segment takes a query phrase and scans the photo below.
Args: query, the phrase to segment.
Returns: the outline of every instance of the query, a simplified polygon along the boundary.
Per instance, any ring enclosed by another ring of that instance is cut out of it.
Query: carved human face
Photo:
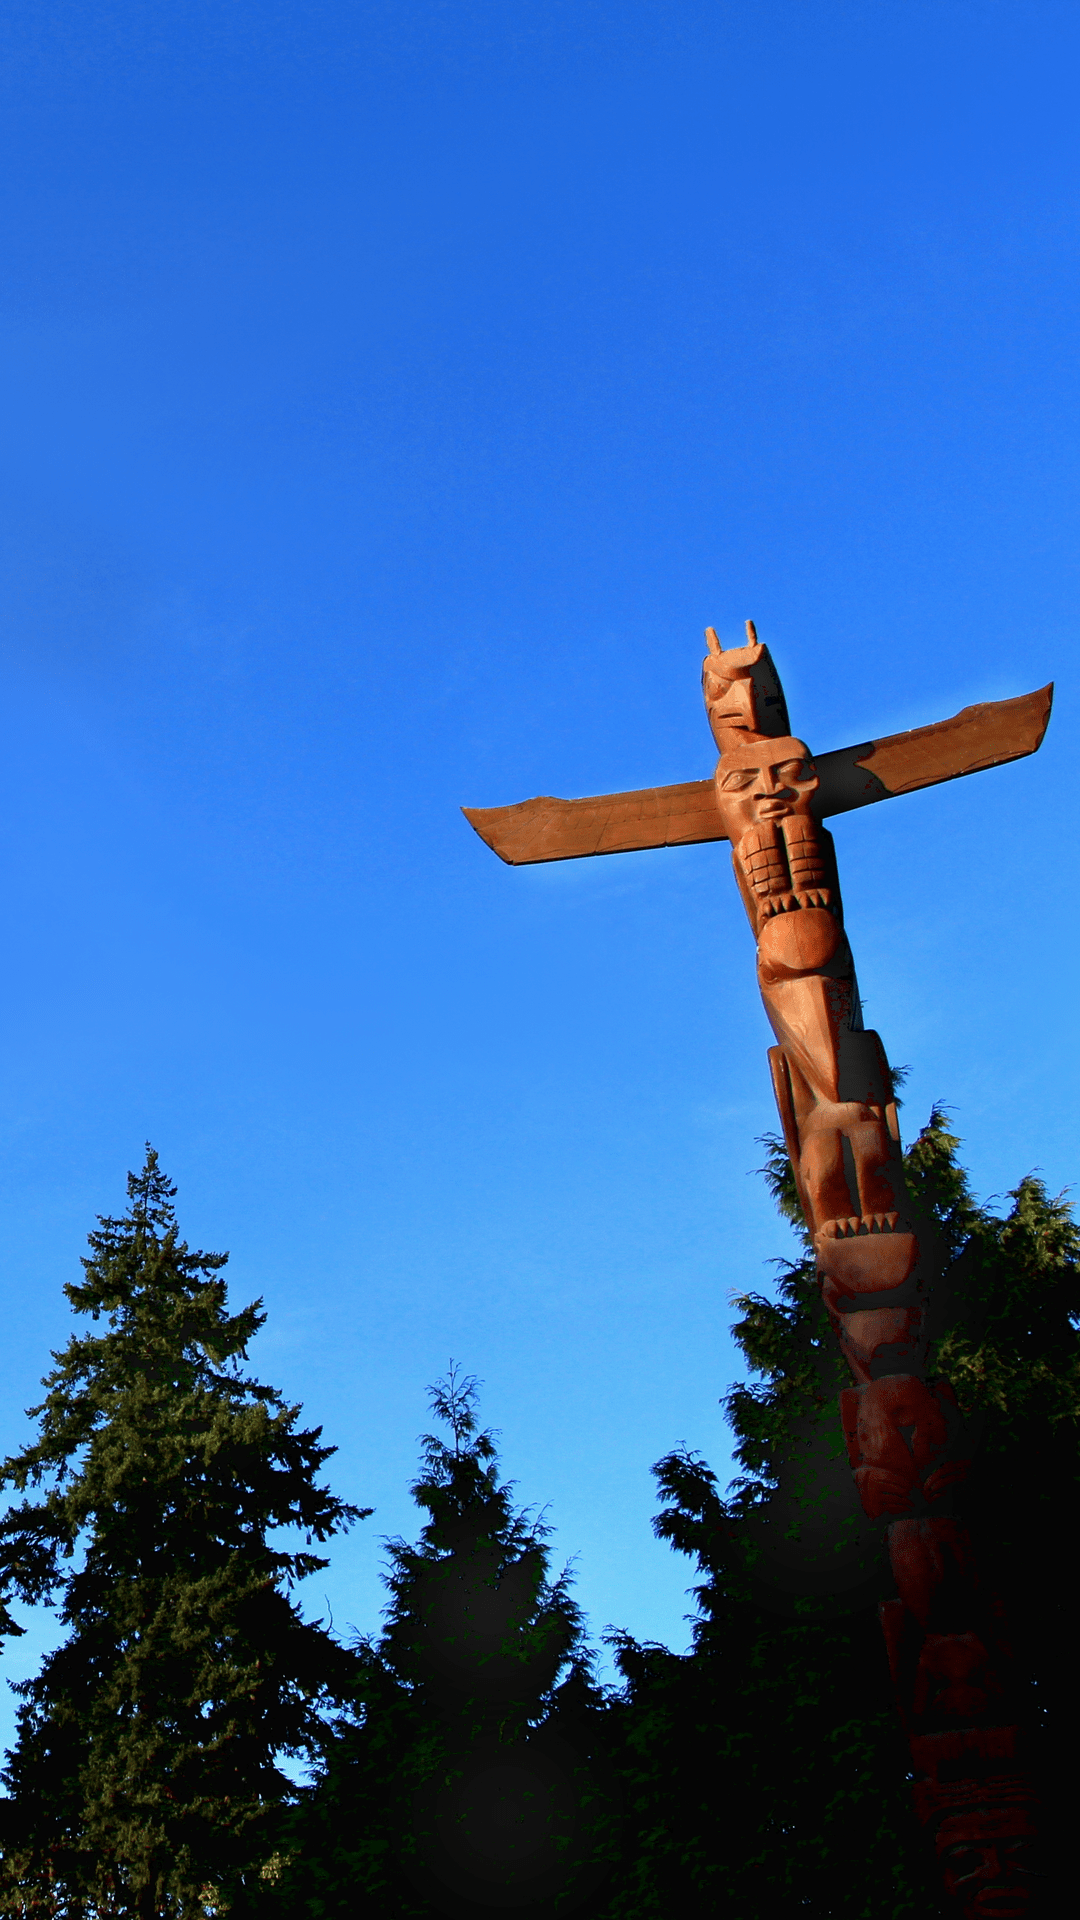
[[[818,788],[818,778],[806,745],[790,736],[747,743],[723,754],[716,775],[717,802],[730,839],[736,844],[751,827],[808,809],[810,798]]]
[[[937,1836],[937,1850],[946,1885],[967,1920],[1020,1920],[1031,1911],[1031,1903],[1038,1881],[1031,1869],[1030,1852],[1035,1833],[1029,1811],[1023,1807],[993,1812],[982,1808],[944,1820]]]

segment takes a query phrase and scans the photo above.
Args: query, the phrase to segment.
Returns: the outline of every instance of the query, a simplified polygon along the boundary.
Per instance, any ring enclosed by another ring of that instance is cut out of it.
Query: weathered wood
[[[1052,683],[1036,691],[1010,699],[974,705],[945,720],[861,745],[826,753],[814,759],[821,784],[814,808],[819,817],[828,817],[886,798],[991,768],[1031,754],[1039,748],[1049,720],[1053,690]]]
[[[864,1028],[832,837],[824,818],[1023,757],[1039,748],[1049,716],[1053,688],[965,709],[951,719],[815,757],[791,730],[781,680],[749,622],[745,647],[725,650],[709,628],[702,691],[720,759],[714,780],[569,801],[546,797],[503,808],[462,810],[481,837],[511,865],[727,838],[757,948],[757,982],[777,1043],[769,1052],[774,1089],[827,1314],[855,1383],[841,1392],[842,1428],[862,1506],[869,1520],[883,1520],[896,1595],[879,1609],[901,1716],[908,1737],[916,1813],[934,1840],[947,1890],[967,1920],[992,1913],[1026,1920],[1035,1898],[1021,1850],[1035,1834],[1033,1786],[1022,1758],[1021,1724],[1027,1709],[1004,1623],[979,1575],[972,1539],[950,1503],[970,1467],[972,1448],[949,1382],[927,1378],[930,1291],[948,1256],[908,1188],[897,1123],[893,1072],[878,1034]]]
[[[1053,689],[1051,685],[1020,697],[970,706],[948,720],[824,754],[814,759],[820,783],[812,811],[820,819],[1024,757],[1039,748],[1048,722]],[[669,786],[568,800],[545,795],[506,807],[461,809],[480,837],[508,864],[528,864],[595,855],[701,843],[726,838],[712,778]]]
[[[505,807],[461,810],[483,840],[508,864],[524,864],[672,845],[684,845],[725,838],[716,803],[714,783],[711,778],[678,785],[569,800],[543,796]]]

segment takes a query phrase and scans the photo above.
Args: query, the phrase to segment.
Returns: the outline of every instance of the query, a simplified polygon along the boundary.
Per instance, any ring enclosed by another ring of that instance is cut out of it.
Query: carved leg
[[[834,1045],[835,1073],[810,1077],[802,1054],[786,1045],[770,1050],[774,1087],[806,1217],[815,1232],[835,1222],[844,1233],[891,1230],[899,1224],[904,1198],[902,1166],[895,1122],[895,1107],[890,1103],[880,1041],[874,1032],[850,1032],[843,1026],[830,1030]],[[815,988],[823,1019],[831,981],[782,983],[784,987]],[[765,994],[767,1011],[778,1033],[782,1024],[773,1002],[778,989],[771,986]]]

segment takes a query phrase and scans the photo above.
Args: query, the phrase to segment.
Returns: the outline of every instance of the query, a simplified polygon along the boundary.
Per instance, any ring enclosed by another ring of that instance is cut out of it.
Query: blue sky
[[[789,1239],[753,1172],[774,1122],[751,943],[722,847],[510,871],[479,843],[457,808],[703,777],[714,761],[697,685],[706,622],[734,641],[749,614],[780,664],[796,729],[819,751],[1058,681],[1047,745],[1033,760],[851,816],[835,833],[866,1015],[910,1074],[902,1120],[914,1131],[936,1097],[950,1102],[978,1192],[999,1194],[1036,1167],[1056,1192],[1074,1179],[1078,151],[1075,128],[1080,22],[1073,6],[875,0],[712,4],[396,0],[394,5],[13,4],[2,22],[1,837],[5,909],[0,1066],[3,1443],[21,1445],[39,1378],[72,1326],[61,1288],[150,1138],[175,1180],[187,1237],[230,1254],[235,1298],[264,1297],[270,1318],[251,1360],[326,1429],[335,1487],[377,1513],[340,1544],[308,1603],[344,1628],[378,1625],[382,1536],[417,1530],[408,1492],[430,1383],[453,1358],[476,1375],[521,1501],[545,1506],[591,1621],[685,1646],[690,1569],[651,1537],[652,1461],[683,1442],[729,1470],[720,1396],[736,1374],[729,1294],[766,1284]],[[8,1653],[10,1675],[31,1665],[44,1628]]]

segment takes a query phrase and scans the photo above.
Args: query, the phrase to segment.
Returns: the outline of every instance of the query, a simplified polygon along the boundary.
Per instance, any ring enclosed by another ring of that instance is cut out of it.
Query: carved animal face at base
[[[1032,1870],[1031,1850],[1035,1837],[1035,1826],[1028,1808],[1017,1807],[1004,1810],[977,1809],[944,1820],[937,1834],[937,1852],[947,1888],[967,1920],[1021,1920],[1032,1911],[1039,1878]]]
[[[810,801],[820,783],[806,744],[790,736],[778,738],[750,741],[724,752],[716,772],[717,803],[729,838],[734,846],[755,826],[796,814],[808,814]]]

